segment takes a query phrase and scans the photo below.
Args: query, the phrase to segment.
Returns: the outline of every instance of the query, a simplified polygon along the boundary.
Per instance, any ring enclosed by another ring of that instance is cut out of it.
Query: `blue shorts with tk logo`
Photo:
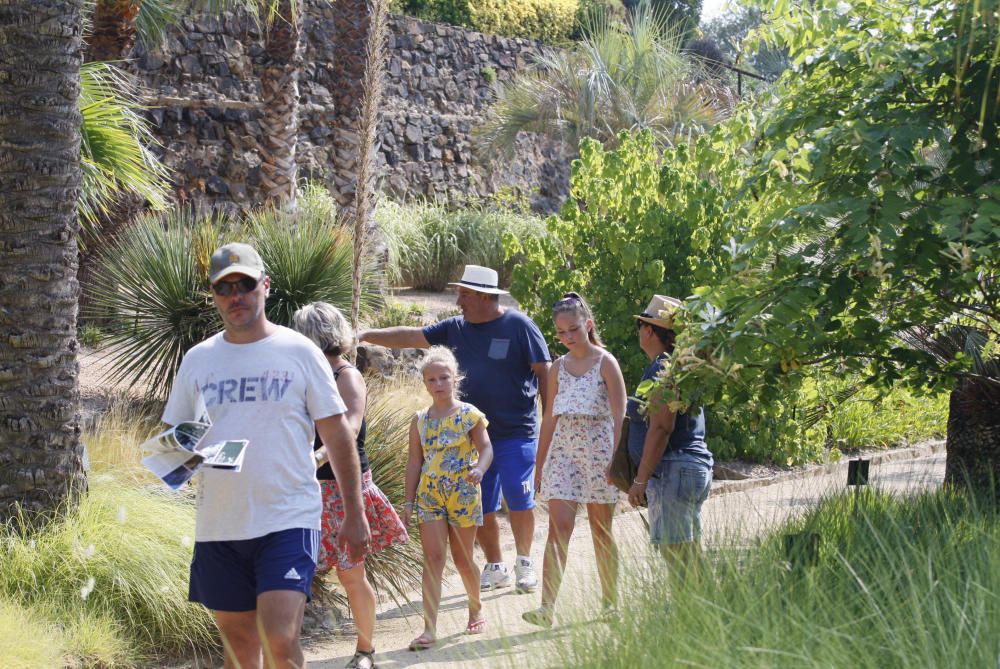
[[[534,508],[534,471],[537,443],[534,439],[512,438],[493,442],[493,460],[481,483],[483,513],[494,513],[501,509],[501,492],[509,510],[514,511],[530,510]]]
[[[316,569],[319,535],[317,530],[297,528],[275,532],[249,540],[196,542],[190,572],[189,599],[215,611],[239,612],[257,610],[257,596],[266,591],[281,590],[301,591],[309,598],[311,591],[311,583]]]

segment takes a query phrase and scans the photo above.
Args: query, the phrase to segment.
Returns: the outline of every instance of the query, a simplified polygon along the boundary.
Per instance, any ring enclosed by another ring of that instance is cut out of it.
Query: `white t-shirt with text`
[[[203,443],[209,444],[228,439],[249,439],[240,473],[201,468],[197,499],[195,541],[225,541],[251,539],[277,531],[295,528],[320,529],[321,495],[313,458],[314,421],[346,411],[329,366],[321,351],[310,339],[279,325],[277,331],[264,339],[249,344],[229,344],[220,333],[191,348],[184,356],[161,420],[171,425],[196,418],[200,394],[213,424]]]

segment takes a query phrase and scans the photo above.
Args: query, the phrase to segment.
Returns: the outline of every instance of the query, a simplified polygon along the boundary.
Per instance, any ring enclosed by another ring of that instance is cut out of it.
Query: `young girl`
[[[465,632],[472,635],[484,632],[486,622],[482,612],[478,570],[473,561],[473,545],[477,529],[484,521],[479,483],[492,461],[492,449],[486,429],[488,423],[483,413],[473,406],[457,399],[460,378],[455,356],[448,348],[436,346],[429,349],[420,367],[425,387],[433,400],[431,406],[415,415],[410,426],[408,463],[406,473],[406,500],[402,522],[407,525],[415,506],[420,525],[424,558],[422,585],[424,612],[424,631],[410,643],[410,650],[423,650],[433,646],[437,639],[437,618],[440,601],[446,547],[450,540],[452,556],[469,597],[469,617]]]
[[[606,471],[612,457],[616,435],[620,434],[626,408],[626,392],[623,377],[616,359],[604,349],[596,331],[590,308],[578,294],[570,292],[553,305],[553,315],[558,337],[569,352],[554,362],[547,377],[548,397],[553,398],[544,414],[537,453],[535,488],[549,504],[549,530],[544,556],[541,607],[523,614],[525,621],[545,627],[552,626],[555,604],[563,574],[569,541],[573,533],[578,503],[586,504],[593,537],[605,611],[613,610],[617,600],[618,554],[612,533],[613,508],[619,497],[618,490],[607,481]]]

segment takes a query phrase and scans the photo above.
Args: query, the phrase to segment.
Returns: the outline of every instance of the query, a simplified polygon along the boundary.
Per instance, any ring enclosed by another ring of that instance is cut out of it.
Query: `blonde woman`
[[[377,553],[392,545],[408,541],[408,532],[389,501],[373,481],[365,448],[366,428],[365,414],[367,391],[363,375],[343,357],[354,353],[356,337],[348,322],[339,309],[325,302],[315,302],[302,307],[293,316],[294,328],[314,342],[323,352],[332,369],[338,390],[347,408],[347,419],[354,434],[362,472],[362,492],[366,514],[371,530],[371,553]],[[323,505],[321,538],[317,573],[324,573],[335,568],[338,579],[345,589],[358,633],[355,655],[347,665],[346,669],[374,669],[374,636],[376,597],[366,574],[364,558],[358,561],[351,560],[337,539],[344,513],[343,502],[338,485],[329,464],[323,464],[316,472],[322,489]],[[315,446],[317,453],[321,453],[322,443],[317,439]],[[317,461],[326,461],[320,455]]]

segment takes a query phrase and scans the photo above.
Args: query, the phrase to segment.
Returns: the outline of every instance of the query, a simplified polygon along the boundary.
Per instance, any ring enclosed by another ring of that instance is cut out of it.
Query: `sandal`
[[[409,643],[409,651],[419,651],[433,648],[436,644],[438,640],[426,632],[424,632]]]
[[[473,635],[483,633],[486,627],[487,621],[485,617],[474,620],[470,620],[467,625],[465,632],[466,635]]]
[[[553,625],[554,613],[552,606],[543,605],[537,609],[526,612],[522,614],[522,619],[531,624],[546,628],[549,628]]]
[[[367,652],[358,650],[354,655],[347,665],[345,665],[345,669],[377,669],[377,666],[374,662],[373,656],[374,650]]]

